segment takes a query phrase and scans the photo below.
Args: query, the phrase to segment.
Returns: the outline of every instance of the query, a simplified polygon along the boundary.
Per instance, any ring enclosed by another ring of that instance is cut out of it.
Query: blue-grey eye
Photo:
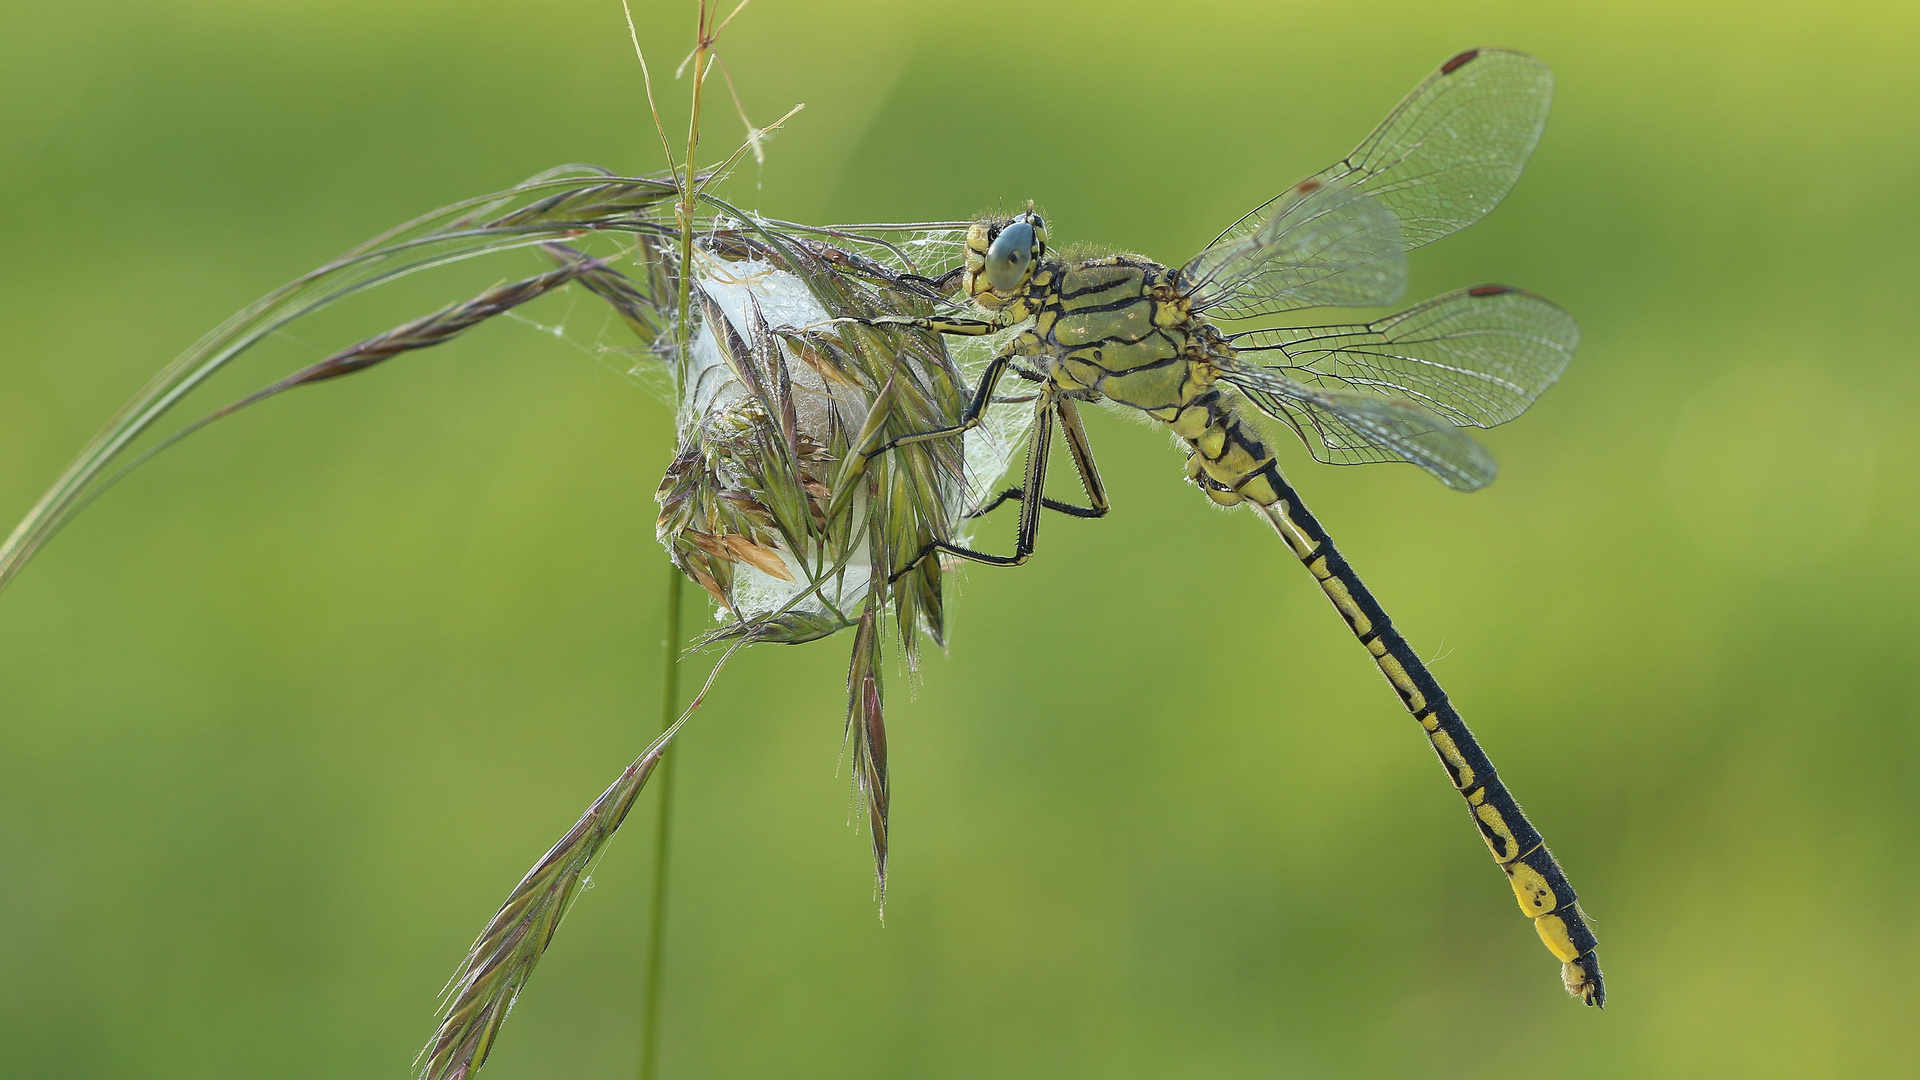
[[[1035,244],[1035,228],[1028,221],[1017,221],[1005,227],[990,245],[985,262],[985,271],[990,285],[997,291],[1008,291],[1018,288],[1025,279]]]

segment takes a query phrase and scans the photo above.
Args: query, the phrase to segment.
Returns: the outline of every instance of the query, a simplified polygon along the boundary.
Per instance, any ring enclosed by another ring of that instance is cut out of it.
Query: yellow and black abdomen
[[[1216,503],[1227,507],[1247,500],[1261,506],[1270,506],[1282,496],[1276,486],[1272,455],[1253,428],[1239,415],[1230,396],[1221,388],[1209,385],[1163,419],[1190,447],[1186,475]],[[1202,382],[1211,369],[1196,364]]]
[[[1577,896],[1537,830],[1526,817],[1468,727],[1428,669],[1277,470],[1270,467],[1262,473],[1281,497],[1263,508],[1267,517],[1315,578],[1424,731],[1457,791],[1463,796],[1481,836],[1507,877],[1523,914],[1532,919],[1543,944],[1563,963],[1562,977],[1567,990],[1590,1005],[1604,1005],[1605,991],[1593,934],[1576,902]]]
[[[1198,393],[1166,419],[1190,447],[1188,476],[1218,504],[1255,503],[1318,582],[1424,731],[1457,791],[1463,796],[1481,836],[1506,875],[1523,913],[1532,920],[1544,944],[1562,962],[1565,987],[1589,1004],[1604,1004],[1605,992],[1592,933],[1576,903],[1576,894],[1537,830],[1525,816],[1468,727],[1427,668],[1280,473],[1268,449],[1235,409],[1233,399],[1216,386]]]

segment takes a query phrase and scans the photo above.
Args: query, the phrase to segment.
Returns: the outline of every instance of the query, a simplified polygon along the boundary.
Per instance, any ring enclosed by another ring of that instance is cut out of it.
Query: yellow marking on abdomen
[[[1229,402],[1204,390],[1192,394],[1167,420],[1176,433],[1193,447],[1187,463],[1187,476],[1218,504],[1253,501],[1313,576],[1424,731],[1455,787],[1465,797],[1483,840],[1507,877],[1515,899],[1549,950],[1562,962],[1563,985],[1590,1005],[1604,1003],[1604,991],[1591,932],[1577,908],[1574,893],[1553,858],[1423,664],[1384,614],[1273,466],[1264,448],[1245,434]]]

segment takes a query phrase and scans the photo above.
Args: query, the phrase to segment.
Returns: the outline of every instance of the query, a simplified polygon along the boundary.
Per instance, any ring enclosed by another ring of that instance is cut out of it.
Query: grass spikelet
[[[402,353],[445,344],[476,325],[559,288],[590,273],[605,270],[603,261],[555,252],[562,265],[552,271],[486,290],[477,296],[358,343],[336,353],[210,415],[209,420],[223,417],[290,388],[358,373]]]
[[[94,437],[0,547],[0,591],[63,525],[128,470],[107,471],[170,412],[228,364],[298,319],[352,296],[411,275],[475,258],[578,237],[585,230],[617,235],[669,236],[672,225],[660,213],[677,189],[672,180],[621,177],[590,166],[568,166],[543,173],[514,188],[456,203],[383,233],[267,295],[223,322],[168,365]],[[414,326],[412,347],[449,337],[513,305],[477,310],[457,330],[444,321],[435,328]],[[203,425],[205,421],[180,430],[148,451],[148,455]]]
[[[702,702],[736,646],[718,659],[699,693],[673,725],[659,735],[586,810],[567,833],[527,872],[471,947],[461,969],[448,984],[439,1027],[416,1061],[416,1080],[466,1080],[482,1067],[499,1029],[551,941],[596,859],[620,826],[682,726]]]
[[[419,1080],[465,1080],[483,1065],[498,1031],[575,898],[586,871],[624,819],[670,742],[671,732],[658,738],[588,809],[574,825],[522,879],[470,949],[462,968],[448,987],[443,1021],[417,1063]]]
[[[884,918],[890,798],[881,674],[880,593],[875,589],[858,623],[849,671],[846,737],[850,752],[856,794],[864,795],[875,865],[876,896]]]

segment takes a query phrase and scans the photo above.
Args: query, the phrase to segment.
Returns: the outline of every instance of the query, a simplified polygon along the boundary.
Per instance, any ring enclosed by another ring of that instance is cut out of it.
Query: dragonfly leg
[[[979,385],[957,424],[947,427],[912,433],[895,438],[869,450],[856,448],[877,437],[880,422],[884,420],[878,398],[868,421],[856,441],[856,447],[845,460],[830,503],[829,515],[843,505],[854,489],[854,483],[864,473],[869,462],[895,447],[960,436],[981,424],[993,399],[993,391],[1018,354],[1014,350],[1015,342],[996,356],[983,373]]]
[[[993,401],[993,391],[1010,366],[1016,354],[1008,350],[996,356],[982,375],[979,386],[957,424],[947,427],[918,432],[897,437],[872,450],[861,452],[863,458],[870,460],[895,447],[960,436],[984,422],[987,408]]]
[[[1043,508],[1080,518],[1091,519],[1103,517],[1109,512],[1110,506],[1076,404],[1070,399],[1058,398],[1055,405],[1067,446],[1082,485],[1091,505],[1085,507],[1043,497],[1040,501]],[[966,515],[970,519],[981,518],[1008,501],[1024,501],[1024,488],[1015,485],[1001,492],[985,505]]]
[[[995,566],[1015,566],[1024,564],[1035,548],[1043,500],[1037,494],[1044,490],[1056,400],[1045,393],[1037,403],[1020,502],[1021,512],[1014,554],[1007,556],[978,551],[943,540],[931,541],[889,578],[889,584],[910,572],[923,560],[938,553],[949,554],[961,559]],[[1098,496],[1104,505],[1104,491]]]
[[[881,328],[899,328],[916,329],[954,336],[984,336],[1005,329],[1006,325],[995,321],[966,318],[940,318],[913,316],[881,316],[872,318],[848,316],[833,320],[837,323],[850,323]]]
[[[965,265],[960,265],[936,277],[930,278],[915,274],[901,274],[898,280],[902,282],[922,286],[941,296],[950,295],[959,285],[966,272]]]

